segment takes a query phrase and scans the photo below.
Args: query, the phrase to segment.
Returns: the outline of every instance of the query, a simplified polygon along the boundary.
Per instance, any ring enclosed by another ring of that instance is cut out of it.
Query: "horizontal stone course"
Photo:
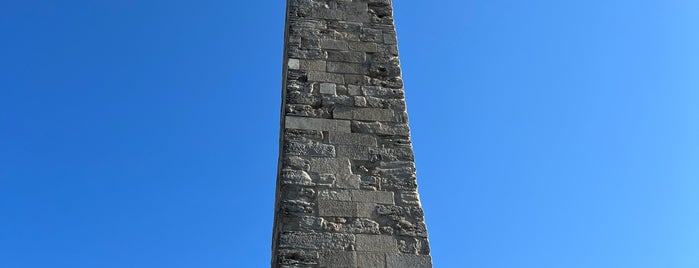
[[[285,128],[290,129],[301,129],[316,130],[325,131],[346,132],[346,133],[350,132],[350,128],[351,124],[349,120],[325,119],[305,117],[286,116],[285,121]]]
[[[370,108],[343,107],[338,107],[333,110],[333,118],[340,119],[362,120],[365,121],[394,121],[394,112],[392,109]]]

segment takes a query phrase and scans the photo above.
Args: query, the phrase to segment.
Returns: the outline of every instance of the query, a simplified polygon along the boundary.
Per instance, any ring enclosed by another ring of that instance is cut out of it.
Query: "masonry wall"
[[[416,176],[394,25],[390,0],[288,0],[285,43],[281,143],[273,238],[272,267],[432,267],[425,223],[417,191]]]

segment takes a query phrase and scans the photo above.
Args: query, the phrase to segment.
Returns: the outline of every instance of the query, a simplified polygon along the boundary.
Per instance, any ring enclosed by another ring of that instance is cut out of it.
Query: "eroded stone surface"
[[[286,48],[282,105],[282,136],[273,248],[272,267],[381,267],[432,267],[424,217],[417,191],[416,174],[402,80],[391,0],[288,0]]]

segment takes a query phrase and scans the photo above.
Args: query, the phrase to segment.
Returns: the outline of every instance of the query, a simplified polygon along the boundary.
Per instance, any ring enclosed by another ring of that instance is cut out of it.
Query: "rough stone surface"
[[[332,267],[373,268],[402,267],[432,267],[424,215],[417,190],[416,173],[405,100],[391,0],[287,0],[287,14],[283,82],[281,144],[273,236],[272,267],[306,267],[311,268]]]

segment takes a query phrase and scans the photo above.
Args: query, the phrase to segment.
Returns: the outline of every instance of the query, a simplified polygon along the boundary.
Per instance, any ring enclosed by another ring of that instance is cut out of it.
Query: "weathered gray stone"
[[[347,50],[349,49],[348,45],[348,41],[343,40],[323,39],[321,41],[321,47],[324,49],[343,50]]]
[[[322,233],[293,232],[291,233],[281,233],[279,240],[279,245],[281,248],[302,249],[343,250],[350,248],[355,245],[355,238],[353,234]]]
[[[350,132],[350,121],[344,120],[325,119],[302,117],[286,116],[285,121],[285,128],[290,129],[303,129],[314,130],[327,131],[346,132]]]
[[[322,200],[318,200],[318,212],[321,217],[329,216],[346,217],[356,217],[358,210],[358,206],[356,202],[352,202],[331,200],[324,200],[320,199]]]
[[[326,70],[326,61],[324,60],[302,60],[300,63],[300,68],[307,71],[312,71],[325,72]]]
[[[341,229],[343,232],[357,234],[380,234],[380,225],[376,222],[369,219],[363,218],[356,218],[344,224]]]
[[[310,176],[307,172],[301,170],[297,170],[286,169],[282,170],[282,183],[285,184],[308,185],[314,185]]]
[[[348,49],[352,51],[357,51],[374,53],[378,52],[378,46],[376,43],[358,42],[349,42],[348,45]]]
[[[387,191],[372,191],[354,190],[356,191],[351,191],[351,195],[352,201],[368,203],[390,204],[394,204],[394,193]]]
[[[359,51],[328,51],[327,53],[328,57],[327,58],[329,61],[342,62],[361,63],[366,61],[366,53]]]
[[[332,185],[336,188],[345,189],[359,189],[361,181],[361,176],[357,175],[349,174],[340,174],[335,181],[334,185]]]
[[[339,158],[340,157],[347,158],[351,160],[369,160],[369,147],[365,146],[357,145],[336,145],[337,154]]]
[[[431,267],[424,215],[418,197],[413,153],[410,138],[392,9],[390,0],[287,0],[287,26],[285,46],[282,113],[283,117],[282,146],[278,178],[272,266],[276,268],[325,268],[348,267],[356,268]]]
[[[408,267],[413,268],[432,268],[431,259],[429,255],[416,255],[394,254],[388,254],[386,257],[386,268],[404,268]]]
[[[361,133],[373,134],[386,135],[409,136],[409,128],[407,124],[403,123],[392,123],[370,122],[352,121],[351,126],[352,132]]]
[[[356,252],[350,251],[324,251],[320,253],[320,257],[318,263],[320,267],[347,268],[357,268],[357,259]]]
[[[385,252],[398,252],[397,241],[393,236],[383,235],[376,235],[360,234],[356,234],[356,250],[359,251]],[[404,266],[407,267],[412,267],[410,266]]]
[[[320,86],[320,93],[323,94],[328,94],[335,95],[336,93],[336,84],[332,83],[321,83]]]
[[[366,68],[364,65],[358,63],[354,63],[338,62],[329,61],[328,63],[327,61],[327,72],[333,73],[352,74],[361,74],[365,72]]]
[[[318,192],[318,199],[321,200],[328,200],[347,201],[351,201],[351,198],[349,190],[329,189],[323,189]]]
[[[349,159],[345,158],[310,158],[310,171],[320,173],[328,173],[337,175],[344,174],[351,174],[351,167]]]
[[[308,79],[309,81],[320,82],[328,82],[342,84],[344,83],[344,76],[341,74],[328,73],[324,72],[310,71],[308,74]]]
[[[362,86],[362,91],[365,96],[370,96],[384,98],[400,99],[404,97],[404,91],[401,89],[384,88],[379,86]]]
[[[386,253],[361,252],[357,252],[357,266],[363,268],[372,268],[376,267],[381,268],[385,267],[385,257]]]
[[[394,121],[394,111],[390,109],[370,108],[341,107],[336,107],[333,111],[333,117],[337,119],[347,119],[369,121]]]
[[[369,146],[373,147],[377,146],[377,138],[372,135],[357,133],[330,132],[329,131],[328,139],[329,143],[334,144],[356,145]]]
[[[291,155],[315,156],[322,157],[335,157],[336,152],[334,146],[311,142],[307,143],[287,142],[284,148],[284,153]]]
[[[300,64],[299,59],[289,59],[288,64],[288,68],[293,69],[298,69],[300,68]]]

